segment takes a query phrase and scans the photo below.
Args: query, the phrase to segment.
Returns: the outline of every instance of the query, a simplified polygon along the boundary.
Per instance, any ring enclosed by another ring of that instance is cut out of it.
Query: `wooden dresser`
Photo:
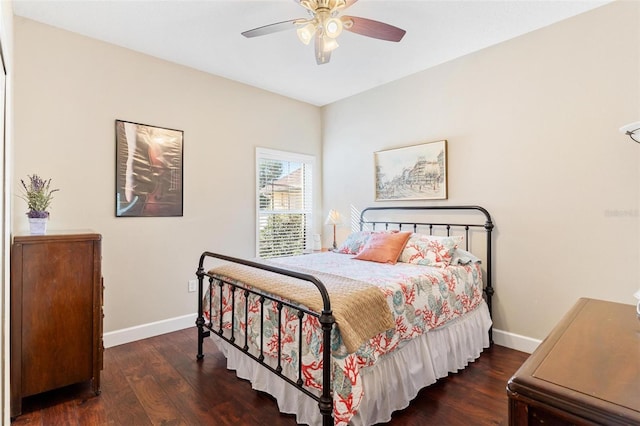
[[[43,235],[39,236],[15,236],[11,253],[11,349],[10,379],[11,393],[11,418],[20,415],[22,411],[22,398],[72,384],[91,380],[94,393],[99,394],[103,352],[102,333],[102,316],[101,235],[88,232]]]
[[[590,299],[580,299],[509,381],[507,387],[509,399],[509,425],[640,425],[640,321],[636,314],[635,306]]]

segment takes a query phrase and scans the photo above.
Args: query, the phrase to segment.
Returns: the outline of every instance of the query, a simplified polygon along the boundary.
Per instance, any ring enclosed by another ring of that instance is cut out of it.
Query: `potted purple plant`
[[[32,235],[44,235],[46,232],[46,228],[49,215],[48,209],[53,198],[53,193],[60,189],[50,189],[51,179],[45,180],[36,175],[28,175],[28,183],[21,179],[23,193],[20,197],[26,201],[28,205],[28,212],[25,214],[29,217],[30,231]]]

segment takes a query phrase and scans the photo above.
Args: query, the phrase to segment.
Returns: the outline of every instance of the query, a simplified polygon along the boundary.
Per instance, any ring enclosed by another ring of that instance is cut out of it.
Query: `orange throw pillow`
[[[396,264],[398,259],[411,235],[411,232],[406,232],[386,233],[382,232],[372,234],[361,252],[356,255],[354,259],[364,260],[385,263]]]

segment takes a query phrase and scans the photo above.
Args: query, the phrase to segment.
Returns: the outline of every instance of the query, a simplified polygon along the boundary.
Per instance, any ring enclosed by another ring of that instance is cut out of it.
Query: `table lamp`
[[[335,210],[331,209],[329,213],[325,222],[325,225],[333,225],[333,250],[337,249],[336,232],[336,226],[342,223],[342,218],[340,214],[340,213]]]

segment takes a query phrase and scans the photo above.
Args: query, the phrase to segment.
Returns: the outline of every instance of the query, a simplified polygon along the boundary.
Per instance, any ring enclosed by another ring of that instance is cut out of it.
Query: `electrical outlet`
[[[188,283],[188,292],[195,292],[197,289],[198,280],[189,280]]]

